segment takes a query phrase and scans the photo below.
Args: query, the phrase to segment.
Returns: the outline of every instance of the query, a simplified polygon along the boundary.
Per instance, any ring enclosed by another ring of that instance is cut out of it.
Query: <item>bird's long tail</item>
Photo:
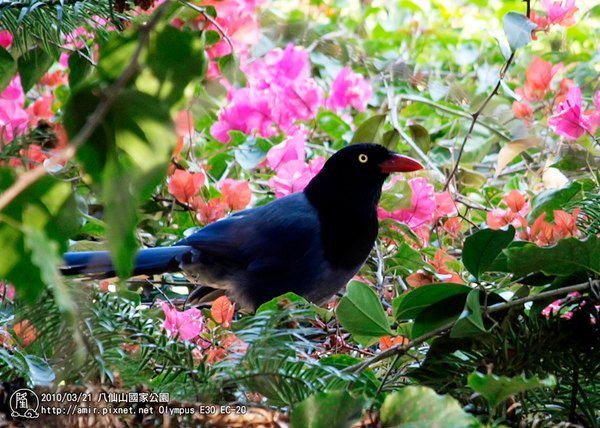
[[[192,250],[192,247],[183,245],[175,245],[177,246],[155,248],[141,249],[136,255],[133,275],[150,275],[180,270],[181,257]],[[64,264],[61,268],[61,272],[65,275],[75,275],[80,274],[97,275],[107,277],[115,275],[115,271],[112,260],[108,251],[89,251],[87,252],[68,252],[64,254]]]

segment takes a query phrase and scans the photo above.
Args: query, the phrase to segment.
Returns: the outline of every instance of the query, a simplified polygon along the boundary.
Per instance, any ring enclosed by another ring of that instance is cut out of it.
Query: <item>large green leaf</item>
[[[358,419],[361,413],[364,400],[359,397],[354,397],[346,391],[340,390],[341,391],[321,392],[317,393],[309,397],[296,405],[291,412],[291,426],[294,428],[315,428],[350,427],[354,421]]]
[[[487,332],[483,322],[481,311],[480,296],[480,290],[474,289],[469,292],[464,309],[456,323],[452,328],[450,336],[453,338],[458,338],[474,336]]]
[[[545,379],[541,379],[536,376],[528,379],[523,375],[510,378],[505,376],[500,377],[492,374],[485,375],[478,372],[474,372],[468,376],[468,384],[474,391],[482,395],[487,401],[492,408],[494,408],[513,395],[533,389],[546,388],[552,388],[556,385],[556,381],[555,377],[551,375]]]
[[[439,283],[437,284],[424,285],[413,290],[407,294],[400,296],[394,300],[393,304],[394,314],[394,319],[414,319],[424,310],[436,303],[443,301],[448,298],[455,296],[461,296],[463,303],[468,294],[472,289],[463,285],[448,283]]]
[[[383,192],[379,204],[379,206],[385,210],[391,212],[402,209],[409,209],[412,205],[412,188],[407,180],[398,180],[392,184],[392,186]]]
[[[384,132],[384,127],[387,116],[384,114],[373,116],[361,123],[355,132],[351,141],[351,144],[358,143],[381,143]]]
[[[576,238],[561,239],[556,245],[549,247],[539,247],[532,243],[518,247],[510,247],[505,250],[508,261],[507,262],[508,269],[517,276],[524,276],[532,273],[541,272],[547,275],[557,275],[564,276],[580,272],[586,272],[600,274],[600,237],[590,236],[583,241]]]
[[[17,63],[11,54],[7,50],[0,46],[0,93],[6,88],[18,70]]]
[[[157,96],[171,104],[176,102],[181,98],[186,87],[193,79],[202,79],[206,73],[208,65],[207,59],[202,47],[201,39],[188,30],[179,30],[169,24],[163,27],[150,41],[147,54],[147,64],[160,83]]]
[[[442,428],[471,427],[477,427],[481,426],[477,419],[465,412],[457,400],[448,395],[438,395],[433,389],[423,386],[407,386],[398,391],[392,393],[387,396],[381,408],[380,416],[383,427],[412,428],[429,428],[433,427]]]
[[[543,191],[535,195],[532,201],[532,207],[527,217],[529,222],[532,223],[541,214],[545,212],[546,214],[545,221],[553,221],[554,216],[553,211],[558,210],[563,208],[572,201],[578,198],[584,190],[590,190],[592,186],[591,182],[585,182],[574,181],[567,186],[560,189],[552,189]]]
[[[21,78],[21,82],[24,92],[27,93],[40,79],[48,70],[55,60],[45,50],[40,47],[37,47],[27,52],[18,59],[18,68]]]
[[[378,297],[372,289],[366,284],[356,281],[352,281],[348,284],[346,293],[342,298],[339,303],[336,310],[336,314],[339,321],[350,333],[357,336],[375,338],[392,334],[386,314]]]
[[[463,249],[463,262],[465,266],[474,277],[479,279],[480,275],[485,272],[498,256],[514,239],[515,231],[514,227],[509,225],[507,230],[501,230],[483,229],[466,238]]]
[[[411,331],[411,338],[414,339],[431,332],[448,324],[457,320],[463,311],[467,294],[456,294],[438,302],[430,305],[416,316]]]

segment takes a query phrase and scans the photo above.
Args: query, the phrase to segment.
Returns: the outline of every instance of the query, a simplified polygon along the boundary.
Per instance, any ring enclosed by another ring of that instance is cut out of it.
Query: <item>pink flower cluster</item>
[[[202,314],[200,310],[196,308],[183,311],[179,311],[174,307],[165,302],[161,302],[161,307],[165,316],[163,327],[171,337],[178,337],[178,339],[183,341],[192,339],[198,336],[206,328]]]
[[[600,125],[600,91],[596,92],[594,98],[595,111],[585,112],[582,111],[582,94],[579,86],[572,86],[569,90],[564,101],[559,103],[553,116],[548,119],[548,125],[558,134],[569,140],[576,140],[587,132],[594,135],[597,126]]]
[[[324,100],[323,91],[310,76],[310,66],[307,50],[290,44],[283,50],[278,48],[271,51],[262,58],[245,67],[249,86],[239,89],[231,89],[229,93],[229,105],[223,109],[219,115],[219,119],[211,128],[212,135],[221,142],[226,143],[231,141],[227,131],[236,130],[249,134],[256,133],[264,138],[276,135],[279,131],[292,132],[295,124],[299,120],[309,120],[315,117]]]
[[[263,137],[271,137],[282,131],[289,134],[295,132],[298,121],[308,121],[315,118],[320,108],[326,105],[335,111],[351,106],[361,111],[365,109],[367,103],[373,92],[371,86],[363,77],[347,68],[342,69],[333,82],[330,96],[326,104],[323,90],[310,75],[310,65],[308,52],[301,47],[290,44],[284,49],[277,48],[242,68],[247,76],[248,86],[239,89],[231,88],[228,97],[229,104],[219,114],[219,119],[211,128],[211,133],[219,142],[226,143],[230,141],[229,130],[237,130],[249,135],[255,133]]]
[[[409,185],[412,191],[411,207],[390,212],[380,207],[378,209],[378,214],[381,219],[391,218],[406,224],[413,230],[418,231],[423,227],[434,222],[443,217],[455,215],[457,214],[456,206],[449,192],[435,193],[433,185],[427,183],[426,178],[419,177],[409,180]],[[396,176],[382,189],[385,191],[391,188],[394,182],[404,178]]]
[[[270,178],[268,183],[275,191],[276,197],[280,197],[303,190],[309,182],[321,169],[325,162],[324,158],[318,157],[308,162],[305,161],[306,153],[305,143],[307,134],[307,129],[299,127],[285,141],[271,148],[267,155],[267,165],[276,172],[276,175]]]
[[[24,108],[25,98],[21,83],[20,76],[16,75],[11,81],[4,91],[0,95],[0,142],[9,142],[13,140],[15,136],[22,134],[26,130],[29,118],[27,113]]]

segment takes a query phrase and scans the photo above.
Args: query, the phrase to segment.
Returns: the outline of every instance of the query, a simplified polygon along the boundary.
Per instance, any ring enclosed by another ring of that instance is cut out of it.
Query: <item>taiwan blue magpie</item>
[[[136,255],[134,275],[182,271],[195,283],[201,286],[224,290],[233,300],[250,309],[255,309],[262,303],[287,292],[294,292],[316,303],[324,302],[343,287],[361,268],[373,247],[378,231],[377,206],[385,179],[391,172],[408,172],[424,168],[419,162],[409,157],[395,153],[382,146],[373,144],[353,144],[340,150],[329,158],[322,169],[309,183],[304,191],[286,196],[262,206],[245,210],[206,226],[170,247],[141,249]],[[109,276],[115,273],[108,251],[94,252],[69,252],[64,255],[64,265],[61,269],[64,275],[89,274]]]

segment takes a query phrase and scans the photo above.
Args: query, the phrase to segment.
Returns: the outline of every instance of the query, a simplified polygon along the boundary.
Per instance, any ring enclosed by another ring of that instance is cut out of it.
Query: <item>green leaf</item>
[[[433,268],[423,260],[422,253],[416,250],[405,242],[402,242],[398,247],[393,257],[387,261],[385,271],[390,273],[408,275],[420,269],[423,269],[432,272],[436,272]]]
[[[460,338],[474,336],[487,332],[487,330],[484,325],[481,312],[480,297],[480,291],[475,289],[474,289],[469,292],[464,309],[456,323],[451,330],[450,337],[455,338]]]
[[[303,306],[308,304],[307,300],[300,296],[292,292],[289,292],[274,298],[267,302],[266,302],[259,306],[255,313],[258,315],[259,313],[267,311],[276,311],[289,304],[301,305]]]
[[[48,70],[55,60],[44,49],[37,47],[27,52],[18,59],[18,68],[21,78],[21,82],[24,92],[27,93],[40,79]]]
[[[364,403],[363,399],[359,397],[353,397],[347,391],[339,390],[340,391],[320,392],[312,395],[295,406],[291,413],[291,426],[294,428],[315,428],[350,427],[354,421],[360,417]]]
[[[581,272],[594,273],[600,275],[600,237],[590,236],[582,241],[576,238],[561,239],[556,245],[549,247],[539,247],[532,243],[519,247],[511,247],[505,250],[508,259],[507,266],[512,273],[518,276],[523,276],[537,272],[541,272],[548,276],[553,275],[565,276]]]
[[[394,300],[393,308],[394,310],[394,319],[399,320],[410,319],[414,319],[424,310],[439,302],[443,301],[454,296],[460,296],[463,303],[462,307],[467,296],[472,289],[463,285],[448,283],[441,283],[422,286],[413,290],[407,294],[400,296]],[[397,306],[395,302],[401,298],[400,305]]]
[[[506,230],[501,230],[483,229],[466,238],[463,249],[463,261],[464,265],[467,269],[475,278],[479,279],[481,274],[485,272],[498,256],[514,239],[515,229],[510,224]]]
[[[194,79],[203,79],[206,73],[208,62],[203,50],[201,40],[189,31],[179,30],[170,25],[165,25],[160,32],[150,39],[146,62],[160,83],[158,97],[171,104],[176,102],[181,98],[186,87]]]
[[[394,182],[390,188],[385,190],[382,194],[379,204],[380,207],[389,212],[391,212],[402,209],[409,209],[412,205],[412,190],[407,180],[399,180]]]
[[[505,34],[509,44],[513,52],[518,49],[526,45],[532,41],[532,37],[531,32],[535,29],[537,25],[528,19],[525,15],[514,12],[509,12],[503,16],[503,25]]]
[[[324,110],[320,110],[317,116],[317,122],[320,129],[336,140],[340,140],[347,133],[351,131],[350,125],[343,120],[343,119],[333,112]]]
[[[412,138],[419,148],[425,153],[429,151],[431,147],[431,139],[429,133],[426,128],[420,125],[416,124],[408,125],[408,128]]]
[[[545,379],[541,379],[536,376],[528,379],[523,375],[510,378],[505,376],[500,377],[492,374],[485,375],[478,372],[474,372],[468,376],[468,384],[474,391],[482,395],[487,401],[492,408],[494,408],[513,395],[521,393],[529,390],[543,388],[552,388],[556,386],[556,381],[555,377],[551,375]]]
[[[100,42],[99,53],[99,59],[97,67],[97,71],[102,78],[110,82],[117,79],[123,73],[130,63],[138,44],[139,31],[131,31],[122,32],[110,32],[107,39]]]
[[[395,129],[388,131],[383,134],[380,144],[389,149],[390,150],[395,151],[398,144],[400,140],[400,136],[399,132]]]
[[[413,339],[433,331],[457,320],[463,311],[467,295],[463,294],[458,294],[430,305],[419,313],[416,317],[412,326],[410,339]]]
[[[375,338],[392,334],[386,314],[378,297],[372,289],[366,284],[356,281],[352,281],[348,284],[346,293],[342,298],[339,303],[336,310],[336,314],[339,321],[351,334],[364,337]]]
[[[71,89],[75,88],[79,84],[89,75],[92,70],[92,64],[79,52],[73,52],[69,57],[68,63],[69,69],[69,85]]]
[[[18,70],[17,63],[11,54],[7,50],[0,46],[0,93],[7,87]]]
[[[220,70],[222,74],[229,82],[238,84],[241,86],[245,86],[246,80],[245,74],[241,71],[240,66],[239,57],[229,54],[221,57],[218,60]]]
[[[359,143],[381,143],[384,132],[384,127],[387,117],[384,113],[380,115],[373,116],[362,122],[355,132],[350,144]]]
[[[465,412],[457,400],[448,395],[438,395],[433,389],[423,386],[407,386],[398,391],[389,394],[385,399],[380,412],[381,421],[384,427],[411,428],[425,428],[436,427],[443,428],[466,427],[477,427],[481,426],[477,419]]]
[[[560,189],[552,189],[543,191],[535,195],[531,204],[531,210],[527,217],[529,222],[533,223],[538,216],[545,212],[546,214],[545,220],[551,222],[553,221],[554,217],[553,211],[561,209],[574,200],[581,196],[582,192],[585,190],[590,190],[591,185],[585,182],[574,181],[567,186]]]

